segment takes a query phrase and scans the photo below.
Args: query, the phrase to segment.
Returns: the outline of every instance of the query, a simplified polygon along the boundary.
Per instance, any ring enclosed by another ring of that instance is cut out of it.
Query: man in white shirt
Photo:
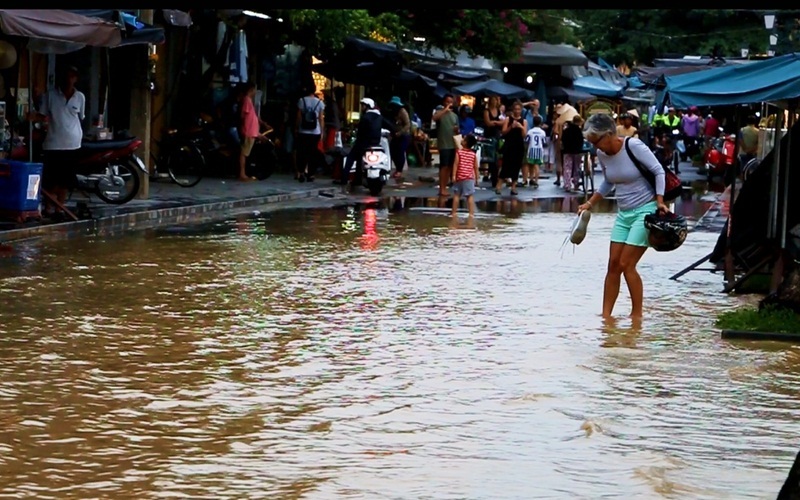
[[[73,167],[76,152],[81,146],[83,131],[81,122],[85,117],[85,95],[74,87],[79,75],[76,67],[69,67],[63,74],[57,86],[43,96],[39,111],[32,119],[40,121],[47,120],[47,132],[42,147],[44,152],[43,187],[55,196],[59,204],[63,207],[70,186],[74,183],[75,172]],[[63,217],[60,206],[53,207],[49,199],[45,199],[45,215]]]

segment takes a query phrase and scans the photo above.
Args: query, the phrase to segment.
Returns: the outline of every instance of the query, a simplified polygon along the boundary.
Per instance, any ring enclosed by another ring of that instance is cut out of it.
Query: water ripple
[[[0,361],[0,496],[68,497],[317,498],[774,498],[796,453],[800,350],[776,344],[741,345],[722,342],[712,323],[715,314],[753,299],[724,296],[719,275],[691,272],[676,283],[666,278],[709,251],[717,235],[695,232],[677,252],[647,252],[641,263],[648,312],[640,326],[624,320],[605,325],[598,316],[612,214],[595,214],[583,245],[559,251],[572,214],[542,213],[480,218],[474,231],[452,227],[449,218],[412,211],[330,209],[262,213],[261,217],[239,217],[192,231],[150,231],[112,240],[68,241],[24,246],[17,266],[0,268]],[[623,286],[618,305],[620,315],[630,306]]]

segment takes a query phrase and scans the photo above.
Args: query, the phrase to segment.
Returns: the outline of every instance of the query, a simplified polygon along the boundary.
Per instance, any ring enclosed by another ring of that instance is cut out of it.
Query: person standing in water
[[[475,186],[479,175],[479,167],[477,161],[477,156],[474,148],[477,143],[477,138],[473,135],[467,135],[462,137],[460,148],[456,151],[455,166],[452,176],[453,190],[453,194],[452,217],[456,216],[461,196],[466,197],[470,219],[474,216],[475,203],[474,200]]]
[[[665,171],[648,146],[637,138],[623,138],[617,135],[616,124],[611,116],[601,113],[593,115],[587,120],[583,130],[584,137],[597,149],[598,161],[603,165],[604,180],[589,200],[578,207],[578,213],[589,210],[605,196],[615,189],[618,208],[615,225],[612,230],[607,269],[604,285],[602,313],[605,318],[610,318],[619,293],[622,275],[624,275],[632,303],[631,317],[641,318],[643,311],[643,280],[635,268],[649,246],[647,230],[644,225],[644,217],[655,212],[667,213],[668,209],[663,198],[665,190]],[[626,146],[630,146],[630,152],[643,168],[651,171],[655,179],[655,189],[642,174],[629,155]]]

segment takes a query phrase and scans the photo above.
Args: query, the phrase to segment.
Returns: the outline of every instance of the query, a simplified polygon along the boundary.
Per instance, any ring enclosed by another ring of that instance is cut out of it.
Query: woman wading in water
[[[601,199],[615,189],[618,211],[615,224],[612,230],[607,272],[604,284],[603,317],[610,318],[619,293],[621,278],[624,274],[632,302],[631,317],[641,318],[643,311],[643,281],[636,268],[639,261],[649,246],[647,230],[644,225],[644,217],[657,211],[664,213],[669,211],[663,199],[665,188],[665,173],[658,160],[647,146],[638,138],[622,138],[617,135],[616,123],[609,115],[597,113],[588,119],[583,130],[584,137],[597,149],[597,157],[603,168],[605,179],[589,200],[578,207],[578,213],[591,209]],[[626,151],[625,141],[629,141],[630,152],[644,168],[652,172],[655,178],[655,193],[649,181],[643,176]]]

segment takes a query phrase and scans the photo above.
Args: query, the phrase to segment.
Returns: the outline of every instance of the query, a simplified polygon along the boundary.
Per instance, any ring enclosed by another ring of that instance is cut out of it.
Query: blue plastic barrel
[[[0,160],[0,210],[26,212],[39,210],[41,198],[41,186],[43,165],[39,163],[31,163],[12,160]]]

